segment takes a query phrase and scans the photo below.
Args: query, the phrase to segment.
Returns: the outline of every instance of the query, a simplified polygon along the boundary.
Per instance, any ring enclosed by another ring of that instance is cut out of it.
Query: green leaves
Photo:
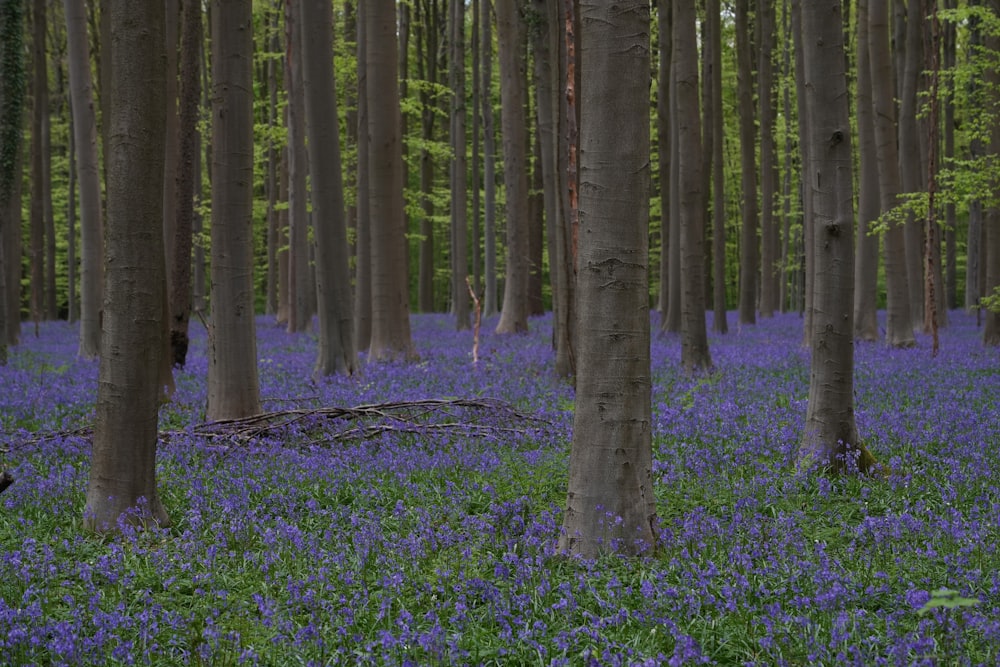
[[[971,607],[979,604],[981,600],[974,598],[967,598],[960,596],[958,591],[946,588],[939,588],[932,592],[931,597],[918,611],[918,615],[922,616],[928,613],[933,609],[938,608],[950,609],[964,607]]]

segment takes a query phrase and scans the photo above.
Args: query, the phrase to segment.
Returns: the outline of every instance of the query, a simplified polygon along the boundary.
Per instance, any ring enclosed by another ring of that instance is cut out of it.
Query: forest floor
[[[311,381],[316,339],[311,334],[289,335],[263,316],[257,323],[261,393],[272,422],[205,427],[206,362],[204,331],[196,331],[187,369],[176,372],[177,394],[162,410],[157,483],[172,526],[103,539],[81,531],[98,364],[76,360],[76,327],[61,322],[26,328],[7,368],[0,368],[0,463],[16,480],[0,498],[0,663],[15,665],[239,664],[508,665],[994,665],[1000,656],[1000,355],[982,346],[973,315],[953,313],[936,358],[926,337],[909,351],[862,343],[857,347],[856,396],[858,427],[870,450],[894,472],[888,479],[798,475],[794,463],[806,411],[808,360],[798,315],[781,316],[709,340],[717,372],[694,380],[680,375],[678,337],[653,338],[654,481],[662,533],[661,548],[644,558],[579,561],[555,554],[565,496],[573,403],[572,389],[552,376],[551,319],[534,319],[528,335],[499,337],[485,321],[477,364],[472,362],[472,332],[457,332],[447,316],[413,316],[419,363],[366,364],[360,377]],[[342,409],[387,402],[396,407]]]

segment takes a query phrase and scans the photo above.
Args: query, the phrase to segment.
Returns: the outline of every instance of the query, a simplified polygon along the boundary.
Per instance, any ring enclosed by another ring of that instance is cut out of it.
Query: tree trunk
[[[759,0],[757,8],[757,29],[760,37],[758,47],[758,98],[760,138],[761,241],[760,301],[759,310],[761,317],[771,317],[778,308],[777,276],[779,267],[778,256],[778,232],[774,215],[776,191],[776,151],[774,139],[775,123],[775,98],[773,90],[774,10],[774,0]]]
[[[439,107],[428,86],[422,86],[419,94],[421,109],[421,138],[424,143],[420,156],[420,188],[422,209],[418,261],[417,309],[421,312],[433,312],[435,308],[434,288],[435,268],[435,253],[434,224],[435,206],[433,197],[435,174],[434,157],[429,147],[435,138],[435,128]],[[439,83],[439,56],[438,36],[440,32],[438,2],[430,3],[425,1],[417,4],[417,74],[420,79],[432,83]]]
[[[213,137],[211,255],[211,320],[209,334],[208,405],[205,418],[212,420],[246,417],[260,412],[253,282],[253,142],[252,21],[251,0],[214,0],[211,17],[212,33],[212,133]]]
[[[22,119],[26,86],[23,43],[24,35],[24,3],[20,0],[0,0],[0,360],[6,364],[7,346],[17,343],[20,318],[20,249],[18,243],[21,232],[20,195],[21,171]]]
[[[879,337],[877,318],[877,284],[879,237],[869,233],[870,225],[879,217],[879,179],[873,115],[871,69],[869,54],[868,23],[868,0],[859,0],[857,8],[857,73],[856,115],[859,138],[859,149],[858,238],[854,280],[854,334],[857,339],[875,342]]]
[[[310,147],[310,172],[312,176],[312,201],[313,205],[319,323],[319,346],[315,372],[316,376],[328,376],[336,373],[353,374],[358,363],[353,336],[353,320],[343,184],[333,56],[333,12],[329,0],[301,0],[299,17],[302,23],[303,82],[307,130]]]
[[[480,111],[482,104],[481,84],[480,9],[480,0],[471,0],[472,12],[472,21],[470,35],[472,93],[471,94],[471,117],[472,121],[471,134],[472,138],[471,153],[472,203],[472,236],[471,240],[472,288],[475,294],[481,294],[482,284],[481,249],[481,212],[482,208],[481,193],[481,130]]]
[[[803,209],[802,246],[800,253],[800,264],[801,268],[799,284],[801,291],[800,306],[804,321],[803,332],[803,345],[811,345],[814,287],[813,289],[814,274],[813,241],[814,226],[805,223],[805,212],[812,210],[812,190],[803,176],[801,180],[801,193]],[[792,32],[796,42],[795,57],[795,83],[797,92],[798,134],[802,166],[810,163],[809,124],[810,120],[805,105],[806,92],[805,87],[801,20],[803,0],[792,0]]]
[[[724,167],[724,143],[722,85],[721,9],[720,0],[708,0],[707,12],[709,44],[712,65],[711,72],[711,108],[706,110],[705,118],[715,139],[713,143],[712,174],[713,254],[713,331],[722,334],[728,333],[726,294],[726,225]]]
[[[357,40],[358,120],[357,219],[355,309],[355,343],[358,351],[368,350],[371,342],[372,318],[371,227],[369,181],[369,157],[371,150],[368,113],[367,78],[366,3],[362,1],[357,4]]]
[[[481,37],[480,44],[482,51],[482,77],[481,81],[484,164],[484,275],[485,289],[483,309],[483,316],[492,316],[498,312],[498,291],[496,269],[496,206],[495,202],[496,186],[496,156],[492,90],[493,56],[491,19],[492,7],[490,0],[481,0]]]
[[[64,0],[64,9],[66,16],[70,90],[72,106],[77,175],[79,183],[80,211],[80,332],[79,355],[87,360],[98,356],[100,342],[100,329],[101,293],[103,277],[103,218],[97,142],[97,131],[88,47],[85,0]]]
[[[47,120],[48,114],[48,91],[45,8],[46,0],[31,0],[32,48],[32,92],[30,226],[30,298],[32,319],[36,324],[47,317],[46,278],[46,240],[47,220],[46,213],[52,206],[45,201],[50,197],[49,150]]]
[[[470,329],[470,307],[467,283],[468,271],[468,231],[467,192],[468,188],[466,150],[467,146],[466,128],[465,67],[465,0],[450,0],[451,21],[450,74],[452,92],[451,103],[451,139],[452,149],[451,172],[451,222],[455,244],[451,251],[452,263],[451,291],[457,330]]]
[[[677,77],[675,110],[677,126],[678,152],[680,226],[682,310],[682,366],[688,374],[709,370],[712,364],[707,341],[705,310],[705,294],[703,277],[704,211],[702,204],[702,136],[700,120],[697,35],[694,2],[674,2],[673,7],[673,59]]]
[[[869,0],[869,56],[871,67],[871,82],[873,97],[874,129],[880,186],[880,204],[883,212],[896,206],[901,187],[895,123],[896,118],[891,71],[891,54],[889,46],[889,8],[886,0]],[[884,236],[884,254],[887,300],[886,342],[895,347],[908,347],[915,344],[906,266],[906,248],[903,227],[892,224]]]
[[[656,120],[658,171],[657,185],[660,197],[660,252],[658,294],[658,309],[661,313],[661,331],[679,331],[677,320],[667,325],[670,301],[671,233],[671,133],[672,29],[672,0],[661,0],[657,5],[657,45],[658,57],[656,107]]]
[[[277,209],[280,188],[278,168],[280,164],[278,142],[276,138],[280,121],[278,115],[278,80],[277,73],[279,64],[276,57],[270,57],[266,64],[266,76],[268,96],[267,117],[269,136],[267,143],[266,191],[267,195],[267,235],[266,314],[275,315],[279,322],[285,323],[279,316],[279,282],[283,283],[285,279],[280,273],[278,256],[281,248],[284,244],[281,238],[280,214]],[[280,9],[274,9],[267,12],[268,50],[273,54],[280,53]]]
[[[506,196],[507,247],[503,304],[500,319],[496,328],[497,334],[527,332],[528,298],[528,182],[527,139],[522,81],[525,77],[524,30],[520,16],[521,0],[501,0],[496,7],[501,80],[501,134],[503,141],[504,180]]]
[[[155,3],[137,3],[126,0],[113,0],[105,4],[116,39],[108,43],[113,66],[110,84],[111,114],[105,123],[110,151],[107,155],[108,226],[106,239],[109,257],[114,258],[107,266],[98,389],[95,411],[93,448],[84,516],[84,527],[101,533],[117,531],[121,523],[164,526],[170,521],[156,491],[155,470],[160,395],[160,358],[163,352],[165,263],[163,239],[164,108],[163,7]]]
[[[581,66],[587,77],[581,99],[580,284],[579,300],[581,323],[574,434],[570,457],[569,489],[559,551],[592,559],[605,552],[640,553],[656,546],[656,511],[651,479],[650,326],[648,311],[648,206],[650,188],[648,94],[650,5],[645,0],[630,0],[612,8],[602,2],[581,2]]]
[[[309,216],[307,205],[308,150],[305,143],[305,115],[302,79],[302,26],[292,0],[285,0],[286,50],[287,128],[289,187],[288,201],[289,215],[289,273],[288,286],[289,314],[287,330],[291,333],[305,331],[310,325],[313,312],[310,303],[309,285],[310,281],[309,258],[310,251],[308,238]]]
[[[817,468],[838,472],[852,469],[857,454],[856,469],[868,473],[874,462],[859,441],[854,412],[853,381],[853,188],[850,121],[846,86],[844,36],[840,0],[811,0],[802,4],[802,37],[806,101],[810,132],[809,162],[806,166],[807,187],[813,189],[812,210],[806,212],[806,224],[814,225],[815,284],[810,373],[810,388],[805,429],[799,455],[799,467],[805,469]]]
[[[171,360],[175,366],[184,367],[189,343],[189,323],[192,301],[192,257],[195,199],[200,196],[200,182],[195,182],[195,163],[200,160],[198,131],[199,101],[201,96],[199,47],[203,33],[201,4],[196,0],[183,0],[181,38],[179,118],[177,132],[180,143],[174,209],[176,218],[173,233],[172,269],[169,273],[170,287],[170,332]]]
[[[949,202],[945,204],[946,284],[946,301],[948,310],[959,308],[957,284],[957,244],[956,231],[958,223],[955,203]],[[954,90],[949,86],[944,102],[944,159],[947,164],[955,158],[955,107]],[[954,22],[947,21],[944,28],[943,63],[945,71],[952,71],[956,63],[956,45],[957,29]],[[954,9],[957,0],[945,0],[945,9]]]
[[[982,297],[995,298],[1000,292],[1000,206],[993,204],[986,209],[983,221],[984,243],[982,257],[985,261],[985,281],[980,283]],[[995,304],[985,310],[983,333],[984,345],[994,347],[1000,346],[1000,311]],[[986,70],[985,83],[991,108],[996,109],[1000,98],[1000,68],[995,63]],[[995,121],[990,128],[990,153],[1000,156],[1000,126]],[[992,35],[985,39],[987,51],[993,53],[1000,51],[1000,37]],[[1000,1],[992,0],[986,4],[994,14],[1000,13]]]
[[[414,359],[416,355],[410,335],[406,232],[404,208],[402,142],[399,99],[395,4],[392,0],[374,0],[365,3],[367,72],[368,122],[370,147],[369,164],[369,190],[371,228],[372,322],[370,360],[382,360],[397,358]]]
[[[164,0],[163,5],[165,16],[165,95],[166,110],[165,119],[165,145],[163,218],[166,264],[166,280],[169,301],[169,288],[172,282],[172,273],[176,263],[174,259],[175,250],[177,213],[176,214],[178,167],[180,156],[179,119],[178,114],[179,40],[180,0]],[[168,330],[172,333],[172,323],[168,322]]]
[[[740,248],[741,253],[740,262],[739,324],[756,324],[756,308],[758,265],[758,225],[755,126],[753,95],[752,57],[750,40],[751,36],[749,24],[749,0],[736,0],[736,27],[738,78],[738,92],[742,196],[742,218]]]

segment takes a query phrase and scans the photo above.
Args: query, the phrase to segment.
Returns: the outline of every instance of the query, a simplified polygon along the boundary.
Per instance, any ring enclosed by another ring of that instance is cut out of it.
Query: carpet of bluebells
[[[0,462],[17,480],[0,497],[0,663],[16,665],[279,665],[699,665],[995,665],[1000,656],[1000,352],[982,347],[974,316],[955,312],[935,358],[925,337],[914,350],[890,350],[883,344],[858,344],[855,392],[859,430],[873,454],[893,471],[887,479],[796,474],[795,457],[806,411],[808,364],[798,315],[785,315],[709,339],[717,372],[692,379],[680,375],[677,337],[653,339],[654,478],[662,533],[661,549],[642,559],[606,557],[588,563],[555,553],[565,496],[573,391],[552,376],[551,320],[535,319],[528,335],[500,337],[484,322],[478,363],[472,364],[472,336],[443,315],[412,317],[419,363],[366,364],[360,377],[311,380],[315,337],[287,334],[267,318],[258,320],[260,387],[266,411],[284,411],[432,398],[495,399],[543,421],[513,418],[505,409],[456,409],[423,418],[431,427],[415,433],[390,421],[354,440],[336,435],[352,425],[320,416],[249,436],[207,436],[193,427],[204,420],[207,365],[203,332],[196,332],[187,368],[176,372],[177,394],[162,410],[157,480],[172,526],[102,538],[81,531],[97,364],[76,359],[76,329],[67,323],[43,323],[36,338],[30,326],[0,376]]]

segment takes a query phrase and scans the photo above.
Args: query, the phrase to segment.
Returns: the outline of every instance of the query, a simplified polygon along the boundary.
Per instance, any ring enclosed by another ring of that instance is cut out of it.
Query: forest
[[[0,399],[0,653],[5,664],[986,665],[1000,661],[1000,201],[996,197],[1000,148],[1000,3],[995,0],[206,0],[0,0]]]

